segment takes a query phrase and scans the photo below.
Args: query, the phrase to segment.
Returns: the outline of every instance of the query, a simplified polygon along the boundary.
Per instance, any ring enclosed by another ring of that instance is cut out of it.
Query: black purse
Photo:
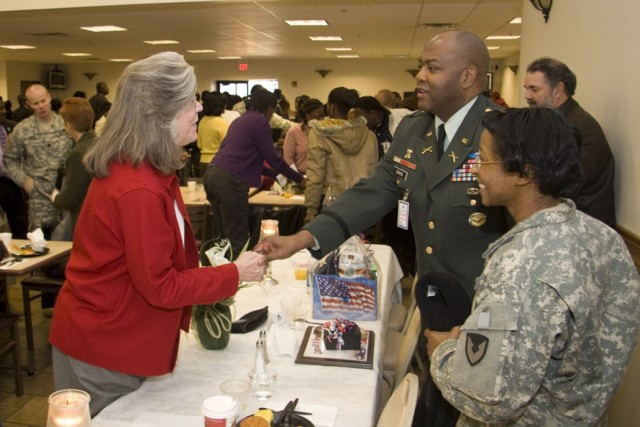
[[[231,329],[231,333],[246,333],[252,331],[256,329],[263,323],[267,320],[268,316],[268,306],[265,306],[264,308],[253,311],[246,314],[237,320],[232,323]]]

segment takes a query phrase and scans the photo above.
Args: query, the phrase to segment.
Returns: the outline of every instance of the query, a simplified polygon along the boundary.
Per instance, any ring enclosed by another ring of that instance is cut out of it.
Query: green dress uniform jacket
[[[417,112],[404,118],[398,128],[390,149],[382,159],[371,177],[361,181],[347,191],[326,210],[305,227],[318,241],[320,249],[312,252],[318,258],[325,255],[337,247],[347,238],[372,225],[395,207],[404,197],[409,203],[409,213],[416,243],[418,274],[441,271],[454,275],[472,297],[475,279],[481,273],[483,264],[482,255],[489,245],[507,230],[507,216],[503,208],[484,207],[476,190],[477,182],[468,174],[459,181],[452,181],[452,174],[473,159],[479,148],[479,141],[483,128],[481,122],[485,112],[498,108],[485,97],[479,96],[470,109],[441,159],[437,160],[435,117],[431,113]]]

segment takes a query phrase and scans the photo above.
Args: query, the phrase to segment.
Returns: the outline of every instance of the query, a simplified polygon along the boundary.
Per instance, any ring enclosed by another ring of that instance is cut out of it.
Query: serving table
[[[139,427],[151,425],[147,420],[154,419],[155,427],[174,424],[183,427],[202,425],[201,406],[205,398],[220,394],[219,386],[225,381],[233,379],[248,379],[247,374],[254,366],[255,346],[261,328],[246,334],[232,334],[227,348],[218,351],[204,350],[191,334],[182,333],[177,365],[173,373],[158,377],[148,378],[138,390],[121,398],[102,411],[92,422],[92,427]],[[338,407],[334,424],[323,426],[332,427],[374,426],[378,410],[377,404],[380,391],[385,330],[393,289],[402,277],[402,271],[395,255],[390,247],[382,245],[371,245],[379,266],[378,315],[376,321],[358,321],[359,326],[376,333],[373,369],[297,364],[294,356],[269,354],[270,360],[268,367],[279,374],[270,400],[260,401],[251,396],[241,415],[251,414],[261,406],[271,407],[269,402],[286,402],[297,397],[301,400],[299,406]],[[268,287],[255,286],[239,290],[236,299],[236,319],[256,309],[269,305],[270,321],[280,310],[280,300],[287,298],[301,298],[305,300],[311,317],[312,298],[305,280],[295,280],[293,261],[289,260],[272,261],[272,274],[281,284]],[[296,331],[301,342],[304,330]]]

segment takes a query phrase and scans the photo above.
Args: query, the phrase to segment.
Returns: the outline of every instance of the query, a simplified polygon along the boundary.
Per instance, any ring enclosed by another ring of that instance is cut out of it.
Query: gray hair
[[[85,164],[90,173],[99,178],[109,175],[109,165],[114,161],[130,163],[136,167],[147,161],[160,172],[169,175],[182,167],[181,148],[175,141],[177,131],[176,120],[181,111],[193,102],[196,89],[196,79],[193,67],[188,64],[180,54],[173,52],[162,52],[131,64],[125,70],[119,79],[113,104],[103,133],[84,158]]]

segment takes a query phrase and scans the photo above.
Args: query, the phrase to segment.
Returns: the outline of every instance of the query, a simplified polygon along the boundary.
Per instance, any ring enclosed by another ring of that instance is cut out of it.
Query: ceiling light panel
[[[94,32],[112,32],[127,31],[127,29],[126,28],[110,25],[107,25],[103,26],[99,26],[79,27],[83,30]]]

